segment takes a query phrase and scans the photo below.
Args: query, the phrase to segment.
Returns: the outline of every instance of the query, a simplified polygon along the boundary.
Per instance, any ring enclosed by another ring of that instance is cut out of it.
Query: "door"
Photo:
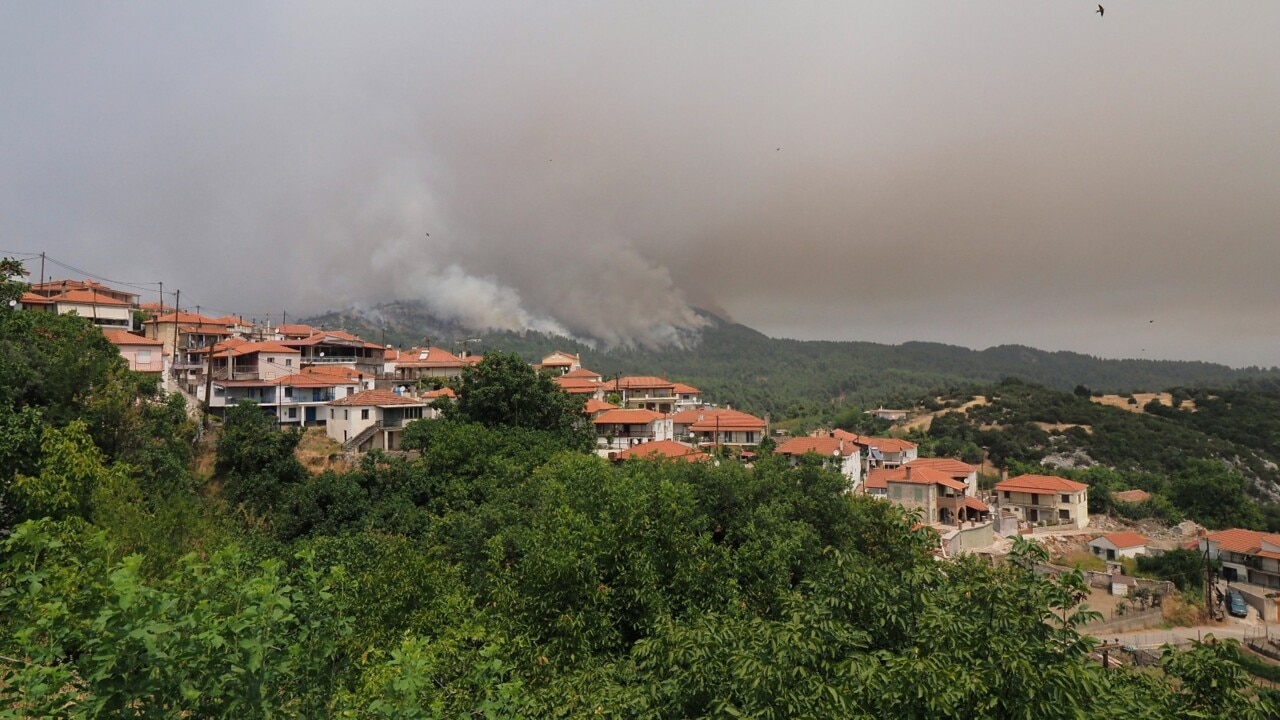
[[[304,425],[313,425],[316,421],[316,407],[306,407],[304,411]]]

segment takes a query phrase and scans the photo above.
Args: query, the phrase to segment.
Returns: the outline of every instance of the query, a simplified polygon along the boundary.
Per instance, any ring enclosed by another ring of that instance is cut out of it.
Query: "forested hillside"
[[[555,349],[581,353],[587,366],[601,373],[660,375],[696,385],[715,401],[777,419],[827,415],[851,406],[904,403],[933,388],[996,382],[1008,376],[1066,391],[1081,383],[1101,391],[1118,392],[1186,386],[1225,387],[1247,378],[1280,378],[1279,372],[1254,368],[1241,370],[1206,362],[1107,360],[1072,352],[1048,352],[1020,346],[1001,346],[978,351],[956,346],[921,342],[888,345],[866,342],[803,341],[771,338],[748,327],[705,314],[708,324],[683,347],[594,349],[564,338],[534,333],[477,333],[436,320],[414,303],[392,303],[372,311],[331,313],[306,320],[314,325],[346,329],[374,341],[409,346],[431,342],[441,346],[458,348],[461,339],[480,338],[470,349],[515,351],[534,361]]]
[[[466,376],[447,418],[415,424],[405,440],[420,451],[412,459],[370,454],[351,471],[309,475],[290,452],[299,436],[274,429],[252,403],[231,410],[218,434],[212,477],[193,471],[191,433],[180,399],[164,398],[125,371],[118,356],[83,319],[5,309],[0,302],[0,622],[0,717],[122,718],[790,717],[937,718],[1265,718],[1274,712],[1268,692],[1255,691],[1232,643],[1203,643],[1184,653],[1168,651],[1159,672],[1106,668],[1086,657],[1095,642],[1078,634],[1084,585],[1079,573],[1048,580],[1030,571],[1044,551],[1024,543],[998,568],[972,558],[938,559],[932,534],[893,505],[843,493],[844,479],[816,463],[611,463],[582,452],[578,409],[514,358],[495,353]]]
[[[1129,410],[1098,404],[1087,387],[1068,394],[1013,379],[995,385],[976,387],[949,397],[928,399],[928,403],[957,405],[978,395],[990,401],[959,412],[947,412],[934,418],[923,441],[928,449],[944,454],[978,457],[985,449],[994,463],[1026,471],[1065,475],[1090,483],[1091,511],[1112,510],[1111,492],[1135,488],[1155,493],[1154,499],[1138,508],[1119,508],[1132,516],[1157,516],[1176,522],[1186,516],[1212,528],[1233,527],[1280,530],[1280,470],[1276,431],[1280,395],[1264,389],[1219,391],[1174,389],[1172,398],[1177,408],[1155,401]]]

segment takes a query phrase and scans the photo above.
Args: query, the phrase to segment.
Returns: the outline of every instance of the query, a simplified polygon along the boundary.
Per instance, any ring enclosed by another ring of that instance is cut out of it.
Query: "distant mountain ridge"
[[[938,343],[916,341],[895,345],[858,341],[815,341],[772,338],[751,328],[699,310],[707,324],[685,347],[597,349],[574,339],[534,332],[478,331],[435,318],[418,302],[400,301],[327,313],[303,320],[310,325],[349,330],[371,341],[400,346],[429,344],[460,350],[465,339],[474,351],[502,350],[518,352],[531,361],[554,350],[582,353],[585,366],[605,374],[644,374],[665,376],[694,384],[715,401],[757,413],[771,413],[776,418],[814,414],[849,405],[865,406],[909,401],[935,389],[995,382],[1010,376],[1064,391],[1081,384],[1100,391],[1120,393],[1176,387],[1228,387],[1240,381],[1259,378],[1280,378],[1280,370],[1255,368],[1239,369],[1202,361],[1113,360],[1067,351],[1045,351],[1018,345],[1005,345],[979,350]]]

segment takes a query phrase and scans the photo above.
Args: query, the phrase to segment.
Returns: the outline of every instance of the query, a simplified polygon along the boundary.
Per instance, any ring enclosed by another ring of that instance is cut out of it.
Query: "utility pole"
[[[207,353],[207,367],[205,387],[205,410],[204,415],[205,425],[209,424],[209,420],[211,413],[212,364],[214,345],[210,345],[206,347]]]
[[[172,346],[172,352],[173,364],[176,369],[176,362],[178,355],[178,349],[180,302],[180,289],[175,291],[175,303],[173,315],[174,326]],[[158,334],[159,327],[157,323],[157,339],[159,339]]]
[[[42,251],[40,255],[41,259],[40,276],[38,280],[40,285],[42,285],[45,283],[45,279],[44,275],[45,271],[45,252]]]

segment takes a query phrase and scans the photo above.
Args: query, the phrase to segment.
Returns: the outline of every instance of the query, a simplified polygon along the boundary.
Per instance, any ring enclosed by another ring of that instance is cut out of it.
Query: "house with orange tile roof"
[[[675,411],[700,407],[702,405],[701,396],[701,391],[697,388],[688,384],[677,382],[673,384],[673,391],[676,397],[675,404]]]
[[[278,341],[282,345],[296,349],[300,352],[303,366],[329,365],[344,365],[375,376],[384,372],[385,347],[372,343],[344,331],[330,330],[318,332],[304,339],[286,339]]]
[[[589,397],[586,401],[584,408],[583,413],[589,417],[594,418],[605,411],[617,409],[617,406],[594,397]]]
[[[138,306],[139,293],[115,289],[91,279],[81,280],[64,279],[30,284],[30,292],[48,298],[63,294],[69,291],[85,291],[121,302],[132,307]]]
[[[162,342],[162,353],[173,360],[173,367],[189,385],[195,380],[194,376],[200,372],[202,359],[190,356],[191,351],[200,349],[232,337],[232,331],[224,324],[220,324],[213,318],[190,312],[176,311],[153,316],[143,323],[146,337]],[[175,346],[177,350],[175,359]]]
[[[164,366],[162,352],[162,345],[160,341],[148,339],[139,335],[115,329],[104,329],[103,334],[118,350],[122,356],[128,363],[130,370],[153,375],[157,375],[163,372]]]
[[[907,462],[904,466],[919,468],[928,468],[940,471],[961,482],[965,483],[968,489],[966,494],[970,496],[976,496],[978,484],[978,468],[953,458],[918,458]]]
[[[343,444],[344,449],[363,451],[371,449],[395,450],[400,448],[400,439],[405,426],[409,423],[424,417],[429,404],[426,400],[398,394],[388,390],[375,389],[356,393],[327,403],[328,417],[326,421],[326,432],[330,438]]]
[[[1072,525],[1081,529],[1088,526],[1088,485],[1060,477],[1028,474],[1005,480],[996,484],[995,489],[1001,511],[1008,510],[1024,521],[1032,525]]]
[[[1273,590],[1280,590],[1280,535],[1245,529],[1234,528],[1208,533],[1201,537],[1198,544],[1199,553],[1208,553],[1209,559],[1217,559],[1222,563],[1222,578],[1232,583],[1245,583]]]
[[[593,422],[597,439],[597,453],[604,457],[640,444],[672,439],[672,423],[670,417],[655,411],[640,409],[619,408],[602,412],[594,417]]]
[[[674,460],[680,462],[699,462],[711,460],[711,456],[704,452],[685,444],[672,440],[662,440],[635,445],[617,453],[614,459],[619,461],[632,460]]]
[[[663,413],[672,413],[676,403],[675,383],[655,376],[625,376],[606,383],[605,393],[617,392],[620,397],[624,408],[645,409]]]
[[[556,384],[561,390],[572,395],[580,395],[592,400],[603,402],[606,390],[605,384],[599,379],[594,379],[587,377],[570,377],[575,373],[570,373],[565,375],[552,378],[552,382]]]
[[[286,425],[297,424],[308,427],[326,424],[328,419],[325,410],[328,403],[372,388],[374,379],[328,372],[300,372],[283,376],[270,381],[275,402],[274,412],[280,423]]]
[[[390,349],[385,351],[384,366],[384,374],[391,376],[396,383],[415,383],[419,380],[435,378],[457,378],[461,376],[463,369],[469,365],[464,359],[439,347],[416,347],[403,350]]]
[[[233,380],[271,380],[299,372],[302,367],[301,354],[298,350],[275,341],[250,341],[239,338],[230,338],[207,347],[190,350],[189,355],[197,359],[205,372],[212,371],[214,379]]]
[[[274,329],[275,339],[281,340],[290,339],[305,339],[314,335],[321,331],[311,326],[303,324],[279,324]]]
[[[86,287],[67,287],[60,293],[44,295],[34,290],[24,294],[22,300],[24,308],[45,310],[64,315],[68,314],[83,317],[100,328],[128,331],[133,330],[133,303],[120,297],[137,298],[136,294],[124,293],[94,283]]]
[[[767,433],[767,423],[762,419],[746,413],[730,409],[711,408],[713,409],[687,410],[672,416],[674,429],[674,417],[694,414],[697,418],[687,426],[687,435],[700,447],[726,446],[739,449],[744,449],[758,445]]]
[[[581,368],[580,355],[557,351],[543,357],[540,363],[534,365],[535,370],[543,371],[555,376],[561,376]]]
[[[1115,562],[1124,557],[1134,557],[1147,554],[1147,545],[1149,541],[1147,537],[1134,531],[1119,531],[1102,535],[1089,541],[1088,545],[1092,554],[1107,561]]]
[[[967,494],[967,483],[954,478],[948,473],[934,468],[905,466],[892,469],[879,468],[871,471],[867,484],[869,492],[910,509],[918,509],[925,523],[948,525],[955,525],[965,522],[977,523],[987,521],[991,510],[986,504]],[[883,495],[879,492],[881,484],[884,490]]]
[[[862,468],[861,446],[851,441],[836,437],[832,434],[825,437],[792,437],[775,448],[774,452],[788,457],[793,465],[797,464],[800,458],[806,455],[813,455],[819,457],[836,469],[849,480],[849,492],[857,492],[862,484],[863,473]]]
[[[915,443],[898,438],[884,437],[856,436],[856,442],[864,447],[864,454],[867,469],[879,467],[893,469],[918,458],[918,449]]]

